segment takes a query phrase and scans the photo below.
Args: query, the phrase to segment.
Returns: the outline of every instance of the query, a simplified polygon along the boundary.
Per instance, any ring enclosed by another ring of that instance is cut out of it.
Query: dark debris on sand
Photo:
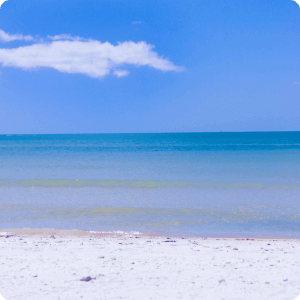
[[[84,276],[81,280],[80,278],[80,281],[84,281],[88,282],[94,279],[95,279],[97,278],[93,278],[89,276],[85,277]]]

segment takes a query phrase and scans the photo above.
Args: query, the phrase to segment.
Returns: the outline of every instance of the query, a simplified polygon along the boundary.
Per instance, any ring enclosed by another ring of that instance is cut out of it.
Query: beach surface
[[[300,240],[285,239],[189,238],[172,238],[156,236],[147,236],[138,232],[119,232],[109,233],[49,230],[29,232],[11,230],[0,232],[0,294],[7,300],[67,300],[86,299],[90,300],[127,299],[172,299],[245,300],[252,299],[293,300],[300,294]]]

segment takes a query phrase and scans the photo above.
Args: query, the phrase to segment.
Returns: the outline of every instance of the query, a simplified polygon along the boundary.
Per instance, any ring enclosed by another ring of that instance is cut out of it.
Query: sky
[[[8,0],[2,4],[0,11],[0,134],[90,133],[151,132],[300,131],[300,7],[296,2],[289,0],[251,0],[247,1],[235,0],[177,0]]]

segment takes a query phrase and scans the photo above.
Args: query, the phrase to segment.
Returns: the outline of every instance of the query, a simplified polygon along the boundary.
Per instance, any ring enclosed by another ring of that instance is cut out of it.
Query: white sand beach
[[[67,300],[86,299],[90,300],[131,299],[165,299],[250,300],[256,299],[271,300],[294,300],[300,293],[300,244],[298,240],[280,239],[259,239],[173,238],[144,236],[136,233],[103,235],[93,233],[77,234],[70,232],[54,231],[38,232],[34,235],[26,235],[17,231],[0,233],[0,294],[7,300]]]

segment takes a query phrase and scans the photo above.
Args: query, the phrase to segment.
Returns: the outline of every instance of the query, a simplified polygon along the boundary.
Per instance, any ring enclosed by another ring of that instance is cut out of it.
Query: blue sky
[[[146,132],[235,131],[259,131],[300,130],[300,8],[295,2],[288,0],[267,1],[213,0],[208,1],[120,0],[9,0],[2,5],[0,12],[0,134],[17,133],[67,133]]]

